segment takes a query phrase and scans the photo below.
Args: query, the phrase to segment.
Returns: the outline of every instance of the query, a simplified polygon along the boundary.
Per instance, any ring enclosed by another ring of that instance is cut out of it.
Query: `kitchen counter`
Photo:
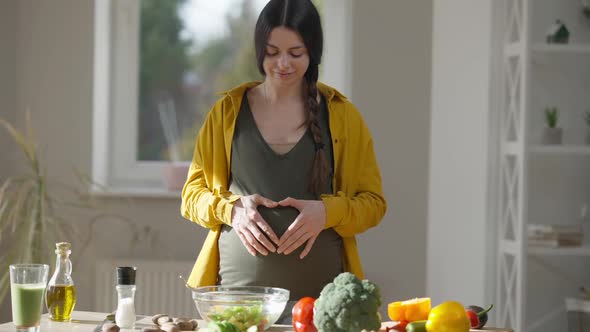
[[[48,315],[44,314],[42,317],[40,332],[93,332],[97,326],[101,325],[106,317],[108,313],[103,313],[80,311],[74,311],[72,314],[72,321],[63,323],[61,322],[54,322],[48,319]],[[151,321],[151,316],[138,316],[139,320],[137,321],[134,329],[121,329],[121,332],[130,331],[141,331],[142,328],[155,325]],[[290,325],[276,325],[267,330],[269,332],[289,332],[293,331]],[[15,332],[15,328],[11,321],[8,323],[0,324],[0,332]],[[206,326],[204,322],[202,326]]]
[[[72,315],[72,321],[66,323],[54,322],[49,320],[47,314],[43,315],[42,319],[40,332],[93,332],[98,325],[101,325],[107,314],[103,313],[79,311],[74,311]],[[152,326],[151,317],[139,316],[140,319],[137,321],[135,329],[121,329],[121,332],[130,331],[141,331],[142,328],[148,326]],[[276,325],[267,330],[269,332],[293,332],[292,326],[286,325]],[[0,324],[0,332],[15,332],[15,326],[10,322],[8,323]],[[488,328],[484,330],[470,330],[473,332],[481,331],[510,332],[514,331],[510,329],[504,329]],[[383,326],[392,326],[391,322],[385,322]]]

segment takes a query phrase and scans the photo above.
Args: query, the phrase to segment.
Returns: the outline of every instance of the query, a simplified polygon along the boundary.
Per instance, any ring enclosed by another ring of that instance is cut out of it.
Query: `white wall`
[[[432,1],[405,1],[371,0],[354,2],[352,84],[352,98],[363,114],[372,132],[384,182],[384,188],[389,204],[389,212],[379,227],[360,236],[359,246],[367,276],[383,287],[384,313],[388,302],[425,294],[426,225],[429,128],[430,48]],[[13,88],[18,107],[18,118],[22,120],[25,107],[30,107],[49,175],[67,183],[73,183],[70,171],[72,165],[89,174],[91,170],[93,2],[76,0],[37,1],[33,0],[4,0],[0,9],[0,27],[13,26],[18,42],[15,56],[1,59],[5,68],[17,67],[17,79],[0,82],[17,82]],[[113,222],[101,223],[93,228],[89,251],[78,257],[81,239],[74,239],[72,259],[75,265],[73,275],[79,290],[78,310],[92,310],[94,284],[93,269],[95,260],[102,257],[162,258],[184,260],[194,260],[206,233],[204,229],[183,220],[179,215],[179,199],[145,199],[133,198],[131,202],[115,197],[103,200],[108,209],[128,218],[141,230],[147,228],[152,231],[133,245],[129,242],[133,235],[126,226]],[[87,216],[76,214],[71,216],[83,229],[87,224]],[[0,316],[0,322],[10,320],[10,315]],[[15,15],[15,21],[3,19]]]
[[[13,122],[15,118],[16,106],[16,85],[15,83],[17,78],[15,65],[16,57],[16,22],[14,14],[16,9],[16,4],[12,1],[1,1],[0,4],[0,118]],[[9,174],[12,170],[11,164],[13,163],[14,153],[5,153],[9,151],[7,146],[9,137],[4,130],[0,130],[0,152],[2,150],[0,166],[0,174]]]
[[[339,91],[350,98],[352,86],[351,77],[352,53],[353,47],[349,41],[353,30],[353,25],[346,18],[352,17],[352,13],[354,0],[324,0],[322,4],[324,13],[330,13],[330,15],[323,15],[322,21],[325,45],[320,79],[327,84],[337,87]]]
[[[377,157],[382,172],[384,189],[388,202],[388,212],[380,226],[360,236],[360,250],[368,278],[376,281],[383,289],[384,309],[388,302],[427,295],[425,291],[426,226],[429,150],[431,43],[432,27],[432,1],[378,1],[353,1],[353,56],[352,99],[361,111],[373,135]]]
[[[427,290],[433,301],[456,300],[466,304],[486,305],[493,302],[494,277],[493,256],[485,257],[494,243],[494,226],[487,222],[488,193],[487,186],[489,169],[490,119],[490,75],[492,35],[491,25],[492,11],[491,1],[448,0],[434,1],[432,73],[432,117],[430,159],[430,186],[428,210],[427,265]]]
[[[0,1],[0,117],[8,121],[13,122],[15,118],[16,106],[16,87],[15,83],[17,77],[15,68],[16,56],[16,23],[15,16],[16,4],[12,1]],[[11,147],[12,142],[3,129],[0,129],[0,183],[4,177],[13,173],[15,160],[17,153]],[[0,302],[0,322],[2,317],[9,317],[10,313],[9,297],[4,302]],[[4,250],[6,243],[0,239],[0,253]]]

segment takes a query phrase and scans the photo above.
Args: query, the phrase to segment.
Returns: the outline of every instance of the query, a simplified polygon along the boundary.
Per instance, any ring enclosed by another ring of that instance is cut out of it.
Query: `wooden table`
[[[49,320],[47,314],[43,315],[42,318],[40,332],[93,332],[97,326],[101,325],[106,317],[107,313],[90,312],[82,311],[74,311],[72,314],[72,321],[67,323],[55,322]],[[137,316],[140,318],[136,323],[134,329],[121,329],[121,332],[128,331],[140,331],[145,327],[154,325],[151,320],[151,316]],[[285,325],[276,325],[267,330],[269,332],[292,332],[293,330],[291,326]],[[0,332],[15,332],[15,325],[10,321],[9,323],[0,324]],[[204,321],[202,327],[206,326]]]
[[[93,332],[104,320],[107,314],[103,313],[79,311],[74,311],[72,315],[72,321],[66,323],[54,322],[49,320],[46,313],[42,318],[40,332]],[[141,319],[137,321],[135,329],[121,329],[121,332],[128,331],[140,331],[143,327],[152,326],[151,317],[139,316]],[[293,328],[288,325],[275,325],[266,331],[270,332],[293,332]],[[15,326],[10,322],[4,324],[0,324],[0,332],[15,332]],[[512,332],[514,331],[510,329],[503,329],[489,328],[484,330],[470,330],[473,332],[479,331]],[[382,326],[390,326],[394,324],[391,322],[384,322]]]

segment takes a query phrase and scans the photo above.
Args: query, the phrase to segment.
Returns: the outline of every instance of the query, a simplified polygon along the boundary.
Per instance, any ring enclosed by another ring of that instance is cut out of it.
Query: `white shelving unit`
[[[565,331],[566,315],[563,299],[574,294],[581,285],[575,283],[584,279],[590,285],[590,242],[580,247],[528,247],[527,242],[527,223],[531,220],[543,224],[580,222],[579,205],[590,205],[590,146],[583,142],[588,129],[583,119],[583,112],[590,109],[590,19],[583,15],[580,0],[506,0],[495,3],[501,18],[496,22],[503,31],[501,35],[503,48],[500,52],[502,66],[499,92],[500,108],[500,152],[499,171],[500,177],[498,235],[497,309],[496,316],[498,326],[508,326],[523,332],[548,331]],[[540,135],[544,126],[544,112],[545,107],[558,107],[560,114],[559,124],[564,131],[563,145],[540,145]],[[569,44],[545,44],[545,35],[549,28],[558,18],[565,23],[570,32]],[[559,280],[556,272],[564,265],[569,263],[568,280]]]
[[[590,156],[590,146],[584,145],[535,145],[531,147],[530,152],[534,154],[556,155],[561,156]]]
[[[528,247],[528,255],[547,256],[585,256],[590,257],[590,246],[582,246],[580,247],[561,247],[557,248],[545,247]]]
[[[532,46],[532,51],[536,54],[558,54],[565,55],[569,54],[576,55],[590,55],[590,44],[567,44],[563,45],[557,44],[545,44],[537,43]]]
[[[590,44],[552,44],[536,43],[531,46],[531,50],[534,55],[553,54],[564,54],[579,55],[590,54]],[[522,51],[522,47],[520,43],[510,43],[505,45],[504,52],[505,56],[514,56],[518,54]]]

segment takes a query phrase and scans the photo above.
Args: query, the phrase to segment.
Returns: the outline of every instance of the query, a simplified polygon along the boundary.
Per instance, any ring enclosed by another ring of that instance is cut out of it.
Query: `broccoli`
[[[369,330],[379,330],[381,325],[378,309],[381,304],[380,288],[375,284],[367,280],[359,280],[354,274],[347,272],[343,272],[334,279],[332,283],[327,284],[322,290],[314,306],[314,324],[319,332],[358,332],[364,329]]]

